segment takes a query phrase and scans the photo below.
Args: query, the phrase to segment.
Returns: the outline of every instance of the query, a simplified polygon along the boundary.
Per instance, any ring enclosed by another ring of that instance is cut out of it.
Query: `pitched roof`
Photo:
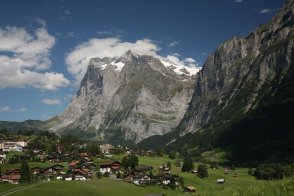
[[[100,163],[100,167],[102,164],[102,166],[106,166],[111,165],[115,163],[122,164],[118,161],[117,161],[109,160],[111,161],[107,161]]]
[[[74,166],[78,164],[79,162],[80,164],[80,160],[74,160],[76,161],[71,161],[73,162],[69,163],[69,166]]]

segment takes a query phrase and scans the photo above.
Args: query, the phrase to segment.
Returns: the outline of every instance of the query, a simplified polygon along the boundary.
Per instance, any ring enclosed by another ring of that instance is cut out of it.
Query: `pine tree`
[[[27,161],[23,161],[21,165],[20,171],[21,177],[21,182],[30,182],[31,180],[31,172],[28,164]]]
[[[185,172],[191,172],[189,171],[193,170],[194,166],[193,164],[193,161],[190,157],[186,157],[185,156],[184,161],[182,168],[182,171]]]

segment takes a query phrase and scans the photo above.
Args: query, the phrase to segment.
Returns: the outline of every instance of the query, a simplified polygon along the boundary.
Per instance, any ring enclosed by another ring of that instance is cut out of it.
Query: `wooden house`
[[[118,161],[106,161],[100,164],[100,170],[98,170],[102,173],[106,173],[107,172],[109,173],[119,171],[121,167],[121,163]]]
[[[5,172],[5,173],[2,177],[2,182],[8,182],[14,184],[18,184],[21,178],[20,169],[12,169],[14,170],[9,170]]]

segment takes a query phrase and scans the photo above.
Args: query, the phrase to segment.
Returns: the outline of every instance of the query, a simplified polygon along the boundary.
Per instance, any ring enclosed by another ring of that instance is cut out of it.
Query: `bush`
[[[108,172],[106,172],[102,175],[105,177],[109,177],[110,173]]]
[[[207,169],[205,165],[198,165],[197,174],[197,176],[201,178],[208,177],[208,173]]]
[[[116,178],[121,178],[122,176],[120,172],[118,172],[116,176]]]
[[[96,171],[96,177],[99,179],[103,178],[102,177],[102,173],[98,171],[97,173]]]
[[[248,169],[248,175],[253,175],[253,171],[251,167]]]
[[[287,177],[293,175],[294,171],[294,167],[293,164],[261,164],[263,165],[258,165],[254,173],[254,175],[257,179],[266,180],[274,180],[281,179],[285,176]]]
[[[175,162],[175,166],[177,167],[181,167],[181,161],[178,159],[176,159]]]

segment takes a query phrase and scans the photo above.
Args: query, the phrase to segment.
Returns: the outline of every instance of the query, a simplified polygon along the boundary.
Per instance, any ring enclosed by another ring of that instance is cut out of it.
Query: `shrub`
[[[208,173],[207,169],[205,165],[198,165],[197,174],[197,176],[201,178],[208,177]]]
[[[102,175],[105,177],[109,177],[110,173],[108,172],[106,172]]]
[[[103,178],[102,177],[102,173],[98,171],[97,173],[96,171],[96,177],[99,179]]]

